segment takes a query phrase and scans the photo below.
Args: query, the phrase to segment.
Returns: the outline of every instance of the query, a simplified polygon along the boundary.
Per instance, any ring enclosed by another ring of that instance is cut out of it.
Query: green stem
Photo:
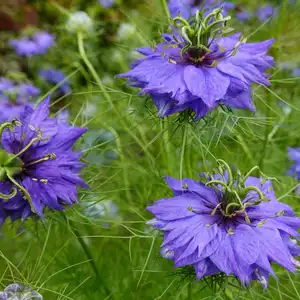
[[[114,105],[109,94],[106,90],[105,87],[102,82],[96,71],[91,63],[88,58],[85,51],[83,39],[84,39],[83,34],[79,31],[77,35],[78,41],[78,46],[79,52],[83,60],[90,72],[96,82],[99,86],[105,98],[116,113],[120,119],[121,123],[128,133],[136,142],[143,150],[144,146],[139,139],[132,131],[123,120],[123,117]],[[145,153],[147,154],[153,164],[155,160],[152,154],[146,149],[145,148]]]
[[[192,300],[192,285],[190,282],[187,287],[188,291],[188,300]]]
[[[161,4],[162,2],[163,9],[165,13],[168,18],[168,20],[171,20],[171,16],[169,11],[167,1],[165,0],[161,0]]]
[[[172,170],[170,162],[169,156],[171,153],[171,141],[169,135],[169,127],[168,120],[164,119],[162,120],[161,121],[162,140],[162,147],[165,158],[165,162],[167,165],[168,174],[172,175]]]
[[[71,230],[76,237],[86,255],[89,260],[89,262],[96,276],[99,281],[100,282],[104,283],[104,281],[101,277],[98,269],[95,263],[95,261],[89,248],[81,236],[79,231],[76,227],[74,223],[70,220],[68,220],[66,215],[64,211],[63,214],[63,216],[68,225],[69,225]],[[104,289],[107,296],[111,295],[112,293],[108,288],[107,286],[103,284],[103,289]]]
[[[189,124],[184,124],[183,135],[183,139],[181,152],[180,165],[180,179],[182,182],[183,176],[183,163],[185,150],[187,137],[188,125]]]
[[[268,123],[267,122],[265,132],[265,136],[262,151],[261,149],[261,153],[262,153],[258,164],[259,168],[263,170],[264,164],[264,162],[268,146],[269,139],[269,135],[271,130],[270,124]],[[266,118],[268,119],[270,115],[270,109],[268,105],[266,105]]]
[[[113,105],[111,99],[102,82],[96,71],[91,63],[88,58],[85,51],[83,39],[84,39],[82,32],[79,31],[77,35],[78,39],[78,46],[79,52],[84,62],[91,73],[96,82],[99,86],[105,98],[110,104],[112,107]]]

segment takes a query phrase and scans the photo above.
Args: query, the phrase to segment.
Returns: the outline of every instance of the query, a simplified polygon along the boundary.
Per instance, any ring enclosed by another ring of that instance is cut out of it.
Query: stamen
[[[47,154],[45,155],[41,158],[35,161],[33,161],[27,164],[26,164],[25,168],[26,167],[42,162],[50,160],[55,160],[56,158],[56,157],[55,153],[50,153],[52,154]]]
[[[30,124],[28,126],[30,130],[35,132],[36,130],[34,126]]]
[[[170,58],[168,58],[168,62],[169,62],[176,65],[178,63],[176,61]]]
[[[30,148],[32,145],[34,143],[41,140],[42,138],[39,134],[38,136],[34,138],[19,152],[13,156],[11,157],[10,161],[11,161],[16,158],[18,157]]]
[[[40,179],[40,182],[46,184],[48,183],[48,179]]]
[[[231,228],[229,228],[227,232],[229,235],[234,235],[233,229]]]
[[[222,204],[222,202],[220,202],[213,210],[211,213],[211,216],[214,216],[215,215],[217,210]]]
[[[281,217],[279,216],[284,216],[285,211],[283,210],[282,210],[278,212],[277,211],[276,216]]]
[[[257,226],[255,227],[259,228],[263,226],[266,222],[266,219],[265,219],[261,221],[257,224]]]

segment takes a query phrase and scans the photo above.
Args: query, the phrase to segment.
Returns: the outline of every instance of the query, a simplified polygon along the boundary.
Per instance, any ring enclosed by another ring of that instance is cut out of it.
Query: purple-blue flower
[[[39,54],[46,54],[49,48],[50,48],[54,45],[55,41],[55,36],[46,31],[44,32],[38,32],[33,35],[33,39],[36,43],[39,50]]]
[[[291,161],[293,161],[293,163],[289,171],[288,170],[288,175],[292,176],[299,180],[300,180],[300,148],[298,148],[288,147],[288,154]]]
[[[245,22],[251,19],[252,17],[252,13],[249,11],[245,9],[243,9],[243,10],[236,13],[236,18],[243,22]]]
[[[13,47],[17,55],[22,56],[30,57],[34,55],[43,55],[47,53],[48,49],[52,47],[54,45],[55,41],[55,36],[47,32],[36,32],[32,37],[26,36],[19,39],[14,39],[9,41],[10,46]]]
[[[87,188],[86,183],[79,177],[79,172],[84,165],[80,161],[81,153],[72,150],[73,145],[87,129],[70,126],[66,123],[48,117],[50,100],[48,99],[39,104],[35,110],[30,107],[26,107],[19,119],[11,122],[4,123],[0,128],[2,149],[0,151],[0,219],[2,224],[6,218],[10,217],[12,221],[19,218],[25,220],[33,213],[42,218],[45,207],[54,210],[63,210],[66,205],[71,205],[77,202],[77,186]]]
[[[38,54],[38,48],[36,43],[32,40],[27,37],[23,37],[18,40],[14,39],[9,41],[9,45],[14,48],[15,51],[17,55],[22,56],[30,57],[34,55]]]
[[[256,12],[256,16],[257,16],[259,20],[264,22],[265,21],[271,17],[277,16],[278,12],[278,8],[277,8],[270,4],[266,4],[259,7]]]
[[[293,68],[292,72],[292,76],[295,77],[300,77],[300,68],[296,67],[297,68]]]
[[[235,276],[245,285],[249,285],[251,280],[258,280],[266,289],[269,276],[276,276],[270,263],[275,262],[291,272],[295,272],[300,263],[294,258],[300,255],[300,249],[293,238],[299,238],[300,218],[296,217],[291,207],[276,200],[271,181],[264,178],[250,177],[251,171],[245,176],[238,175],[234,176],[227,164],[220,164],[223,172],[207,178],[208,182],[204,183],[189,179],[178,180],[170,177],[165,178],[167,183],[173,191],[174,196],[169,198],[163,198],[147,208],[156,217],[148,223],[164,232],[164,241],[161,248],[161,255],[174,261],[176,267],[193,266],[198,280],[206,276],[222,273]]]
[[[24,109],[24,105],[32,105],[27,102],[36,97],[40,94],[40,89],[39,89],[31,84],[27,83],[15,83],[12,81],[3,77],[0,77],[0,123],[14,119],[19,117],[21,113]]]
[[[222,12],[225,16],[228,12],[228,10],[234,9],[236,5],[233,3],[227,1],[209,0],[170,0],[168,6],[172,18],[177,17],[179,13],[183,18],[188,19],[192,16],[196,14],[196,11],[200,9],[210,11],[218,6],[220,6],[223,8],[223,12]]]
[[[115,0],[99,0],[99,3],[102,7],[107,8],[111,8],[114,4]]]
[[[251,89],[252,82],[264,85],[269,85],[268,77],[264,72],[274,64],[273,57],[265,55],[273,43],[273,39],[257,43],[247,43],[242,37],[240,33],[225,37],[221,36],[210,37],[210,29],[223,30],[220,19],[215,26],[210,25],[220,10],[215,10],[202,20],[200,24],[195,24],[196,19],[188,26],[186,22],[180,31],[176,30],[174,36],[163,34],[164,41],[153,48],[148,47],[137,50],[145,57],[138,60],[132,65],[132,69],[128,72],[118,76],[127,78],[130,85],[141,88],[143,93],[150,94],[158,110],[158,116],[163,117],[176,112],[181,112],[188,108],[194,111],[198,120],[219,104],[223,104],[230,107],[247,109],[252,111],[256,110],[252,102]],[[202,26],[202,30],[194,30]],[[177,17],[176,22],[182,21]]]
[[[50,68],[46,69],[44,69],[39,71],[39,74],[41,78],[42,78],[49,83],[56,85],[60,83],[65,80],[66,76],[62,71],[56,69]],[[59,86],[58,91],[63,95],[70,93],[71,91],[70,85],[68,80],[67,80]]]

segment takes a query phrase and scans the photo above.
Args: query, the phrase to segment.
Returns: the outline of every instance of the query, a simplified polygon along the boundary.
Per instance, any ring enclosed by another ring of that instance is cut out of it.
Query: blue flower
[[[234,176],[227,164],[219,162],[219,171],[213,177],[207,177],[208,182],[204,183],[189,179],[177,180],[170,177],[166,178],[167,183],[173,191],[174,196],[170,198],[163,198],[147,208],[156,217],[150,223],[156,228],[164,232],[164,241],[161,248],[161,252],[163,256],[174,261],[176,267],[193,266],[198,280],[206,276],[222,273],[229,275],[234,275],[245,285],[249,285],[251,280],[258,280],[266,289],[269,275],[276,276],[270,263],[275,262],[291,272],[295,272],[300,263],[294,258],[300,255],[300,249],[291,237],[299,238],[300,218],[296,217],[291,207],[276,200],[271,181],[264,178],[251,177],[250,175],[254,168],[245,176],[238,175]]]
[[[168,6],[170,13],[173,18],[177,16],[178,16],[179,12],[183,18],[187,19],[196,14],[197,10],[202,9],[210,11],[217,7],[218,6],[222,6],[223,10],[223,15],[225,15],[229,12],[227,11],[233,9],[237,6],[233,3],[225,1],[209,0],[170,0]]]
[[[277,16],[278,12],[278,8],[274,7],[270,4],[266,4],[259,7],[256,12],[256,16],[257,16],[259,20],[264,22],[265,21],[271,17],[273,16],[273,17]]]
[[[36,55],[43,55],[47,53],[48,49],[52,47],[54,45],[55,41],[55,36],[54,36],[47,32],[37,32],[31,37],[26,36],[19,39],[14,39],[9,41],[10,46],[13,47],[17,55],[29,57]]]
[[[34,213],[43,218],[43,210],[48,207],[53,210],[60,210],[64,209],[65,205],[71,205],[77,202],[77,186],[87,188],[87,186],[79,176],[79,172],[84,165],[79,161],[81,154],[72,150],[72,146],[87,129],[70,126],[66,123],[48,117],[49,113],[49,98],[43,102],[35,109],[26,107],[19,120],[8,123],[4,123],[1,128],[2,134],[2,148],[0,152],[0,214],[1,224],[8,216],[13,220],[20,218],[24,220]]]
[[[38,32],[33,35],[33,39],[36,43],[38,50],[39,53],[37,54],[46,54],[49,48],[50,48],[54,45],[55,41],[55,36],[46,31],[44,32]]]
[[[298,68],[293,68],[292,72],[292,76],[295,77],[300,77],[300,68],[296,67]]]
[[[300,180],[300,148],[296,148],[288,147],[288,154],[291,161],[292,159],[293,163],[289,171],[288,170],[288,175],[292,176],[299,180]]]
[[[237,19],[238,19],[243,22],[245,22],[251,19],[252,17],[252,13],[249,11],[245,9],[244,9],[241,11],[236,13],[236,15]]]
[[[56,85],[60,83],[64,80],[65,80],[66,76],[62,71],[55,69],[51,68],[47,68],[39,71],[39,76],[49,83]],[[68,80],[65,81],[65,82],[60,85],[58,89],[59,93],[63,95],[68,94],[72,91],[71,90],[70,85]]]
[[[17,40],[10,40],[9,43],[10,46],[13,47],[17,55],[22,56],[30,57],[34,55],[38,54],[38,48],[36,43],[27,37],[22,37],[21,39]]]
[[[99,0],[99,3],[102,7],[107,8],[111,8],[114,4],[115,0]]]
[[[133,63],[132,70],[118,76],[128,78],[128,84],[142,89],[142,93],[150,94],[158,110],[158,116],[163,117],[176,112],[181,112],[188,108],[194,111],[197,119],[204,116],[219,104],[223,104],[233,108],[241,108],[253,111],[255,110],[252,100],[251,91],[252,82],[264,85],[269,85],[268,77],[264,72],[274,64],[273,57],[265,55],[273,43],[273,39],[257,43],[247,43],[239,33],[226,37],[220,36],[210,37],[211,22],[221,10],[216,9],[197,24],[196,18],[188,27],[186,22],[179,33],[177,29],[173,36],[164,34],[164,42],[152,48],[148,47],[137,49],[144,57]],[[227,20],[227,18],[218,21],[214,28]],[[198,26],[203,27],[201,31],[195,31]],[[187,22],[178,17],[175,21]]]
[[[17,118],[19,118],[20,114],[24,109],[24,105],[32,105],[28,101],[36,97],[40,94],[40,89],[39,89],[31,84],[27,83],[15,83],[12,81],[2,77],[0,77],[0,123]]]

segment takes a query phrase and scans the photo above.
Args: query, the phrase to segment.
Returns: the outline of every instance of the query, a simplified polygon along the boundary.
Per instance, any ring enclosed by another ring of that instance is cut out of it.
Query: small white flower
[[[115,203],[111,200],[102,200],[104,201],[96,202],[86,202],[85,205],[86,207],[84,211],[84,214],[89,217],[96,219],[102,219],[100,218],[109,219],[117,219],[119,215],[118,214],[119,209]]]
[[[82,32],[89,33],[93,31],[93,21],[89,16],[88,14],[83,11],[78,11],[76,12],[75,12],[70,15],[66,25],[68,30],[73,33]]]
[[[117,33],[117,39],[118,41],[122,41],[126,40],[130,38],[134,35],[136,31],[136,27],[131,24],[127,23],[124,23],[120,25]]]
[[[82,112],[83,116],[87,117],[88,118],[93,117],[97,111],[97,107],[96,104],[89,102],[85,105],[85,106]]]
[[[29,299],[43,300],[43,297],[37,292],[33,290],[28,286],[23,286],[22,284],[18,284],[14,283],[6,287],[4,291],[0,293],[1,298],[0,299],[11,300],[31,300]]]

